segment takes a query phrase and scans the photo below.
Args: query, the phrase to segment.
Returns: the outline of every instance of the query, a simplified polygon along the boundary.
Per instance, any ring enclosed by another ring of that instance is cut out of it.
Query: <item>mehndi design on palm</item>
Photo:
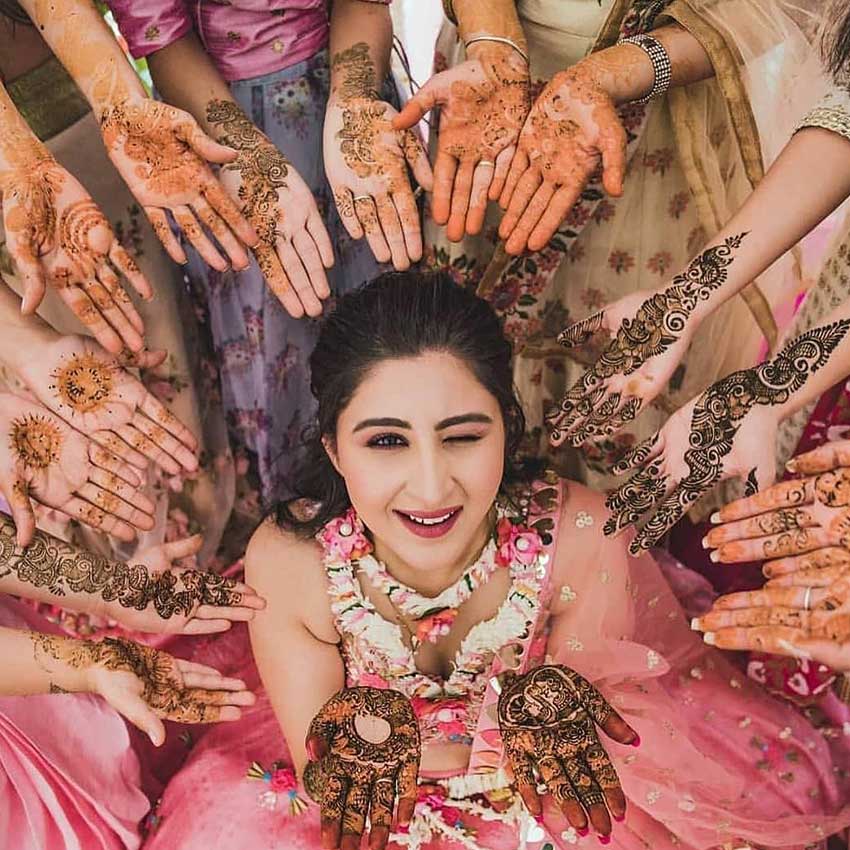
[[[393,819],[393,809],[398,796],[398,822],[403,825],[410,821],[417,794],[417,781],[420,753],[420,739],[417,721],[409,700],[396,690],[355,687],[340,691],[326,703],[311,723],[307,739],[307,749],[311,759],[304,771],[304,784],[308,793],[321,807],[323,846],[351,850],[359,847],[368,814],[370,825],[370,849],[377,850],[386,846]],[[385,740],[378,742],[367,740],[358,731],[359,724],[371,718],[386,722],[388,730]]]
[[[645,404],[652,401],[664,388],[686,352],[695,330],[694,313],[700,304],[705,303],[724,283],[736,249],[741,246],[746,233],[726,238],[723,243],[708,248],[692,261],[684,272],[675,276],[665,289],[647,295],[633,294],[565,329],[558,338],[567,347],[579,346],[601,330],[607,330],[615,335],[595,364],[587,370],[565,395],[557,407],[546,416],[551,440],[556,446],[568,438],[575,447],[594,437],[612,435],[637,416]]]
[[[699,397],[675,413],[656,437],[639,445],[615,469],[625,471],[637,458],[646,466],[607,498],[606,505],[613,514],[604,527],[605,534],[612,534],[640,521],[643,515],[653,512],[629,547],[632,555],[655,545],[698,499],[726,477],[747,477],[754,467],[761,486],[772,483],[774,458],[773,440],[764,438],[775,433],[775,422],[770,408],[786,403],[830,357],[850,329],[850,320],[840,320],[829,325],[808,331],[790,342],[771,360],[753,368],[732,373],[715,383]]]
[[[518,791],[532,815],[541,815],[542,809],[537,790],[538,776],[574,828],[585,831],[589,821],[599,834],[608,835],[612,831],[609,813],[619,820],[625,815],[626,803],[616,772],[598,737],[596,727],[600,727],[614,740],[624,744],[638,744],[637,735],[588,681],[570,668],[559,665],[545,665],[521,676],[510,674],[504,678],[498,704],[500,731]]]
[[[40,402],[70,425],[88,436],[91,440],[139,469],[145,469],[150,460],[172,475],[197,469],[197,440],[187,427],[146,389],[144,385],[96,343],[84,337],[66,335],[45,346],[38,358],[32,358],[20,367],[21,377]],[[147,368],[158,365],[166,355],[152,352],[141,352],[136,364]]]
[[[412,128],[430,111],[440,105],[438,150],[434,168],[434,191],[432,213],[436,224],[448,224],[447,235],[451,241],[459,241],[465,233],[477,235],[483,227],[488,200],[497,200],[504,186],[520,133],[530,109],[530,83],[527,63],[511,46],[480,43],[474,58],[432,77],[408,102],[392,124],[399,130]]]

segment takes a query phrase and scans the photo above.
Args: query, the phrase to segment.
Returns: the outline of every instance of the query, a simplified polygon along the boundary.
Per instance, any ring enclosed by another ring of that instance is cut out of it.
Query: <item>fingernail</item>
[[[540,815],[534,815],[534,818],[537,823],[542,826],[544,825],[544,819],[542,814]]]
[[[704,643],[711,645],[715,645],[715,633],[711,632],[704,632],[703,637]]]
[[[702,538],[701,543],[702,547],[705,549],[709,548],[709,536],[707,535]]]
[[[766,578],[770,578],[773,576],[773,572],[772,568],[768,566],[764,566],[762,570],[763,574]]]
[[[709,556],[710,560],[714,563],[720,562],[720,555],[718,550],[713,550]]]
[[[598,840],[601,844],[606,845],[611,842],[611,835],[597,835]]]
[[[701,631],[701,622],[699,617],[695,617],[691,619],[690,626],[691,630],[697,631]]]
[[[786,462],[786,469],[791,472],[795,472],[797,468],[797,459],[793,458]]]
[[[712,524],[719,524],[721,521],[721,516],[719,512],[714,512],[709,519]]]
[[[620,822],[626,821],[625,820],[625,814],[621,815],[613,815],[615,821]]]
[[[580,829],[576,829],[577,834],[582,837],[586,837],[589,833],[589,827],[585,826],[587,827]]]
[[[641,744],[641,739],[639,735],[636,735],[636,736],[631,743],[631,746],[635,747],[639,747]]]

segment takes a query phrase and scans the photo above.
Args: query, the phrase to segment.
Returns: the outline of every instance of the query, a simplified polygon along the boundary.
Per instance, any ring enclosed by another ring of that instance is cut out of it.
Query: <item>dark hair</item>
[[[500,321],[488,303],[455,283],[447,273],[414,271],[385,273],[355,292],[343,296],[324,321],[310,361],[312,392],[318,402],[317,424],[307,439],[305,460],[295,480],[296,500],[276,506],[277,523],[310,534],[351,506],[344,481],[333,466],[322,444],[322,437],[334,439],[338,418],[374,365],[389,359],[416,357],[427,352],[447,352],[464,361],[484,387],[498,400],[506,431],[504,487],[530,475],[513,460],[525,429],[525,419],[512,382],[512,348],[504,336]],[[307,520],[295,506],[302,497],[319,503],[318,512]]]
[[[32,25],[32,21],[16,0],[0,0],[0,15],[4,16],[16,23]]]
[[[822,46],[825,60],[830,71],[836,76],[850,71],[850,11],[845,0],[834,0],[831,9],[830,18]]]

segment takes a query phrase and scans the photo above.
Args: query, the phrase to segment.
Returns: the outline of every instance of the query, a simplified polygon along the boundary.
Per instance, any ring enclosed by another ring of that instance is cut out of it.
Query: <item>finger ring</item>
[[[809,585],[805,590],[803,601],[803,609],[807,611],[810,610],[811,595],[813,588]]]
[[[479,160],[478,165],[481,166],[485,166],[495,168],[496,166],[495,162],[489,160],[485,160],[481,159],[483,160]]]
[[[353,196],[352,201],[356,203],[357,201],[366,200],[372,200],[372,197],[369,195],[360,195],[358,196]]]

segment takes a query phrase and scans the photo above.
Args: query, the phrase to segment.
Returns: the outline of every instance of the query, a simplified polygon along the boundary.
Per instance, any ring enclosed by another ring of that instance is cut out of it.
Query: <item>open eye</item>
[[[370,438],[367,444],[368,447],[374,447],[383,449],[401,447],[407,445],[407,440],[398,434],[392,433],[386,434],[380,434]]]

